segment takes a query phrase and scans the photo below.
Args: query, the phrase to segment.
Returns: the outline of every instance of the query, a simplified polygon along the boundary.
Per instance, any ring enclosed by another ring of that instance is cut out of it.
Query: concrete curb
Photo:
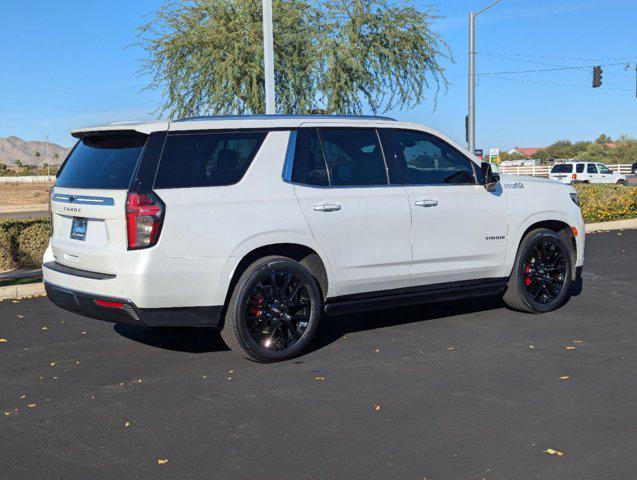
[[[48,203],[42,204],[34,204],[20,205],[0,206],[0,213],[6,214],[13,213],[17,213],[33,211],[41,211],[48,210]]]
[[[40,283],[33,283],[0,287],[0,302],[6,300],[13,300],[34,297],[42,296],[46,295],[43,283],[39,282]]]
[[[586,224],[585,229],[585,233],[605,232],[607,231],[627,229],[637,229],[637,217],[632,219],[628,219],[612,221],[595,223]]]

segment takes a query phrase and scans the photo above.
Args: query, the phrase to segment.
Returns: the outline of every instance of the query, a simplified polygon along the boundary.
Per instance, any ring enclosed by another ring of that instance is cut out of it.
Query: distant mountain
[[[39,167],[43,166],[46,161],[46,150],[47,152],[46,142],[42,141],[26,141],[14,136],[3,138],[0,137],[0,162],[8,166],[12,166],[16,164],[16,160],[20,160],[23,165],[35,165]],[[70,149],[61,146],[53,143],[49,142],[49,163],[52,165],[60,165],[64,160]],[[40,153],[40,157],[36,157],[36,152]]]

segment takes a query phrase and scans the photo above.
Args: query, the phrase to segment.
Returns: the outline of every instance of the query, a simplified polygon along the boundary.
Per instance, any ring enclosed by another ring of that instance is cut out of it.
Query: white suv
[[[302,352],[314,336],[322,315],[502,293],[509,307],[528,312],[547,312],[565,304],[580,276],[584,257],[584,226],[574,189],[545,179],[493,175],[488,164],[480,164],[463,148],[428,127],[377,117],[257,116],[196,118],[168,122],[115,124],[72,131],[78,141],[61,169],[51,195],[52,239],[43,261],[43,273],[49,298],[59,306],[97,319],[151,326],[210,326],[218,328],[227,344],[250,359],[265,362],[289,358]]]
[[[626,185],[626,175],[612,172],[608,167],[602,163],[586,162],[568,162],[555,164],[550,171],[549,178],[555,180],[568,184],[575,183],[601,183]]]

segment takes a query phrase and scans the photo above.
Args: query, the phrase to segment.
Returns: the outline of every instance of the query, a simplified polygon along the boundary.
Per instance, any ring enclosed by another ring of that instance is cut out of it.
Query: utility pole
[[[475,18],[501,1],[502,0],[497,0],[478,12],[469,12],[469,75],[468,110],[467,133],[468,149],[473,155],[475,151]]]
[[[265,88],[265,114],[276,114],[275,97],[274,72],[273,34],[272,17],[272,0],[262,0],[263,30],[264,58]]]
[[[50,165],[49,158],[49,134],[46,134],[46,153],[45,157],[47,166],[47,175],[50,176],[50,168],[49,163]]]

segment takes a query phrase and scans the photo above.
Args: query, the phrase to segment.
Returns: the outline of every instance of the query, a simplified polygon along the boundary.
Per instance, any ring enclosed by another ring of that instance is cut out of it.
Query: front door
[[[499,184],[495,192],[490,192],[476,182],[477,166],[450,144],[431,134],[418,131],[386,129],[382,131],[381,136],[390,168],[392,182],[404,185],[408,195],[412,218],[412,271],[408,286],[412,287],[449,282],[496,277],[503,264],[505,253],[508,228],[506,199]]]
[[[325,254],[332,270],[330,296],[337,296],[399,289],[405,286],[409,278],[411,258],[411,220],[408,200],[404,187],[389,187],[386,168],[376,129],[304,128],[298,131],[292,176],[298,201],[315,239]]]

